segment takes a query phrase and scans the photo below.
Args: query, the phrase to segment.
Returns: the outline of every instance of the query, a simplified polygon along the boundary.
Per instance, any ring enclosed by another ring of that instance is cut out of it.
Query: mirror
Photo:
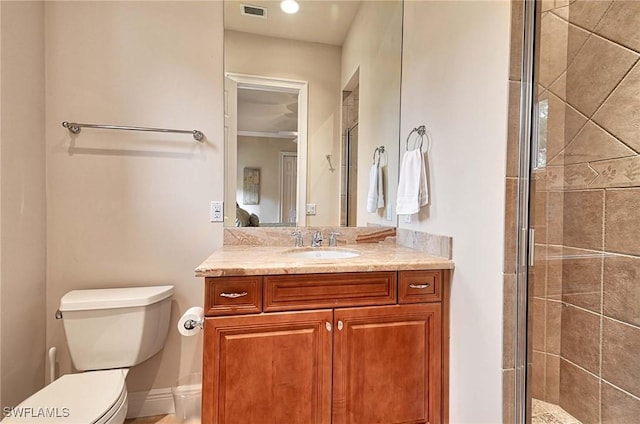
[[[401,0],[380,1],[298,0],[299,11],[290,15],[281,10],[279,1],[246,1],[224,0],[225,125],[225,226],[335,226],[396,225],[395,202],[398,179],[400,98],[403,5]]]

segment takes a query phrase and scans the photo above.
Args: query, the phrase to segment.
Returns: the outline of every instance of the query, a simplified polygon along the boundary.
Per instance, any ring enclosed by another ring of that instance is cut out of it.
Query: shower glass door
[[[527,394],[528,408],[527,419],[534,423],[591,423],[640,424],[640,42],[640,1],[568,0],[536,2],[536,62],[534,69],[529,222],[535,233],[535,252],[533,265],[529,270],[527,311],[529,320]]]

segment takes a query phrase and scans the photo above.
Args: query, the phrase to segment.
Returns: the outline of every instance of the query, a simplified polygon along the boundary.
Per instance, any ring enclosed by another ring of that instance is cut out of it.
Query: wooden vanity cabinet
[[[288,311],[225,316],[227,311],[211,308],[212,294],[220,292],[218,284],[241,284],[243,278],[253,282],[256,277],[223,277],[206,279],[204,345],[202,422],[206,424],[284,423],[289,424],[428,424],[439,424],[448,422],[448,270],[261,276],[262,297],[251,301],[267,308],[268,304]],[[398,291],[412,293],[403,304],[399,304]],[[424,290],[425,300],[418,302],[419,295],[411,290]],[[358,293],[359,283],[362,288],[374,289],[373,293]],[[286,302],[268,301],[269,296]],[[241,311],[249,310],[243,302]],[[344,281],[346,286],[340,288],[339,281]]]
[[[392,424],[409,423],[440,423],[441,403],[441,304],[422,304],[340,309],[335,309],[334,316],[338,329],[334,334],[333,395],[333,424],[378,423]]]
[[[327,324],[331,325],[334,313],[330,310],[319,310],[219,318],[205,318],[204,343],[202,423],[246,424],[251,423],[329,423],[331,415],[332,348],[332,334],[327,329]]]

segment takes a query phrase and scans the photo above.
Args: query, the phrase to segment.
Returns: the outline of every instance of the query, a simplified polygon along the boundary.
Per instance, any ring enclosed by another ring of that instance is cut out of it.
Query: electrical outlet
[[[306,213],[306,215],[316,215],[316,204],[312,203],[308,203],[310,204],[307,204]]]
[[[404,215],[404,220],[403,218],[404,223],[410,224],[411,222],[411,215]]]
[[[224,211],[224,202],[222,201],[211,201],[210,208],[210,222],[223,222],[224,220],[223,209]]]

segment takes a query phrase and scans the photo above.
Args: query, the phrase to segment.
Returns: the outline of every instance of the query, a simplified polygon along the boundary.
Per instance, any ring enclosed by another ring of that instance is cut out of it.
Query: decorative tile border
[[[587,189],[592,182],[597,178],[598,174],[586,163],[580,164],[561,166],[551,166],[547,167],[546,178],[547,180],[546,185],[549,190],[570,190]]]
[[[590,163],[590,165],[599,176],[591,183],[590,188],[636,187],[640,185],[640,156],[624,158]]]
[[[534,176],[538,185],[538,190],[561,191],[593,189],[640,187],[640,156],[630,157],[564,166],[549,166],[544,170],[535,171]]]

